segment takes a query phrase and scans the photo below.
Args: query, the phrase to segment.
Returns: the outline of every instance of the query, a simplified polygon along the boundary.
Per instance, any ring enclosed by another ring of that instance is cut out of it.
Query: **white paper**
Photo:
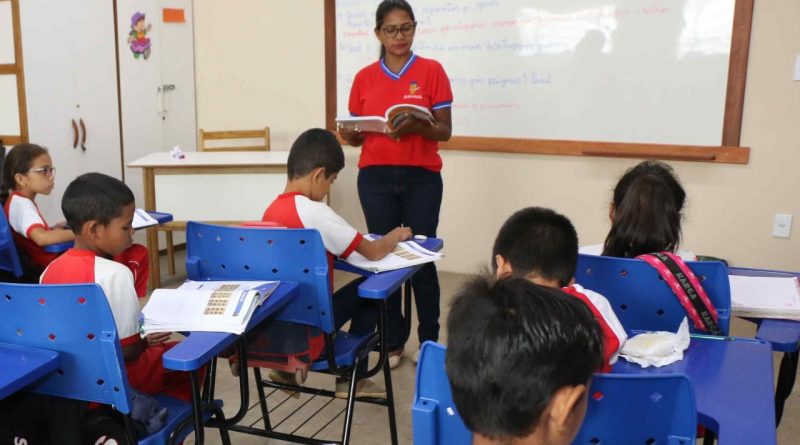
[[[133,219],[132,226],[135,230],[147,227],[158,225],[158,221],[148,214],[145,210],[136,208],[134,213],[134,217]]]
[[[755,277],[730,275],[729,279],[733,312],[738,315],[760,316],[782,318],[793,318],[800,317],[800,291],[797,277]]]
[[[415,242],[411,241],[405,241],[397,244],[397,247],[385,257],[376,261],[371,261],[354,251],[344,260],[352,265],[365,270],[373,272],[379,272],[399,269],[435,261],[443,258],[443,254],[427,250]],[[372,239],[369,235],[364,238]]]
[[[270,295],[279,282],[195,282],[189,281],[177,289],[158,289],[154,291],[142,311],[143,319],[143,332],[147,334],[153,332],[190,331],[228,332],[240,334],[244,331],[255,309],[264,299],[259,289],[264,289],[264,295]]]
[[[628,339],[620,352],[620,356],[630,362],[638,364],[643,367],[661,367],[683,359],[683,352],[690,345],[690,337],[687,318],[685,316],[676,333],[661,331],[642,333]]]

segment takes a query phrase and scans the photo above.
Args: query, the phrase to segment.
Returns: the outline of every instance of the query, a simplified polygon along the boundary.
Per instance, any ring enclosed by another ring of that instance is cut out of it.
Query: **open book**
[[[429,251],[413,241],[405,241],[397,244],[396,249],[381,260],[371,261],[356,252],[352,252],[344,261],[358,268],[372,272],[380,272],[399,269],[426,263],[435,261],[444,257],[442,253]],[[371,235],[367,235],[364,237],[371,240],[375,238]]]
[[[429,110],[421,106],[410,104],[398,104],[391,107],[386,110],[385,116],[361,116],[337,118],[337,129],[350,129],[363,132],[370,132],[387,133],[398,126],[402,121],[410,117],[413,117],[432,125],[436,121]]]
[[[204,282],[188,281],[177,289],[158,289],[154,291],[142,311],[143,319],[142,333],[182,331],[197,331],[228,332],[240,335],[245,329],[254,311],[278,286],[280,282],[231,281],[227,282],[213,281]]]
[[[137,208],[135,209],[133,221],[132,223],[133,229],[137,230],[143,228],[158,225],[158,221],[146,212],[145,210]]]
[[[756,277],[731,275],[729,278],[731,293],[732,313],[738,316],[748,316],[762,318],[780,318],[800,320],[800,289],[797,277]]]

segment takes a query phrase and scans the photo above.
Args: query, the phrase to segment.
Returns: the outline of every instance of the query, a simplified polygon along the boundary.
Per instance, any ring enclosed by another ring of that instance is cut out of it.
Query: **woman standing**
[[[452,92],[447,74],[437,61],[420,57],[411,51],[416,25],[413,10],[405,0],[383,0],[377,8],[375,34],[381,44],[380,59],[362,69],[355,77],[350,93],[349,110],[353,116],[384,115],[387,109],[398,104],[410,104],[424,107],[432,113],[433,121],[417,118],[409,114],[401,116],[391,132],[385,134],[340,130],[341,135],[351,146],[363,146],[359,162],[358,192],[370,233],[387,233],[394,228],[403,225],[411,228],[414,234],[435,237],[442,197],[441,159],[438,153],[438,141],[448,141],[451,135],[451,114]],[[418,336],[420,342],[438,340],[440,291],[435,264],[429,263],[413,276],[412,283],[419,321]],[[403,336],[404,322],[401,311],[401,298],[399,290],[388,300],[388,343],[391,367],[396,367],[403,353]]]

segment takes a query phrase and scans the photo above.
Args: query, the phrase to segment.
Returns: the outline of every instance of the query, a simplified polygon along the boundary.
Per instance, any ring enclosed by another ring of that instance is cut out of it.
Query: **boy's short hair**
[[[525,277],[534,274],[548,280],[556,280],[562,287],[568,285],[574,275],[577,266],[578,244],[577,232],[571,222],[564,216],[549,209],[538,207],[528,207],[516,212],[504,223],[497,236],[493,248],[492,261],[493,269],[497,269],[496,255],[500,255],[512,265],[514,275]]]
[[[600,330],[589,309],[579,300],[569,296],[557,289],[540,286],[520,277],[509,277],[493,283],[487,278],[474,279],[460,290],[455,297],[448,318],[448,344],[446,366],[455,403],[464,422],[471,431],[496,440],[526,437],[533,433],[545,408],[556,391],[566,386],[585,385],[602,362],[602,342]]]
[[[83,224],[88,221],[95,220],[104,225],[109,224],[112,219],[121,215],[123,208],[127,205],[134,203],[134,195],[128,186],[116,178],[100,173],[87,173],[77,177],[68,185],[63,195],[61,207],[68,225],[74,233],[80,234]]]
[[[316,168],[324,167],[326,178],[342,170],[345,164],[344,152],[340,143],[332,133],[324,129],[314,128],[306,131],[297,138],[290,149],[287,165],[287,171],[289,180],[300,178],[307,175]]]

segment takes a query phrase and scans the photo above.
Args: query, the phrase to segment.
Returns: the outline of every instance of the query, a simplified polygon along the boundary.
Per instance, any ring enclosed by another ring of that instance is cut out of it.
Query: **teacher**
[[[349,101],[349,111],[354,116],[383,116],[389,107],[399,104],[410,104],[423,107],[431,112],[433,120],[420,119],[408,114],[402,114],[388,134],[340,130],[341,135],[351,146],[362,146],[359,162],[358,191],[369,232],[383,234],[401,225],[411,227],[413,234],[436,237],[443,190],[441,174],[442,161],[438,153],[438,141],[448,141],[451,135],[451,113],[452,93],[448,76],[437,61],[418,56],[411,51],[417,24],[412,9],[406,0],[383,0],[377,8],[375,34],[381,44],[379,60],[361,69],[354,78]],[[419,320],[418,335],[420,343],[439,340],[440,289],[435,265],[429,262],[412,277],[412,286]],[[401,310],[401,297],[399,289],[388,300],[388,334],[389,362],[392,369],[398,365],[403,354],[404,322]]]

